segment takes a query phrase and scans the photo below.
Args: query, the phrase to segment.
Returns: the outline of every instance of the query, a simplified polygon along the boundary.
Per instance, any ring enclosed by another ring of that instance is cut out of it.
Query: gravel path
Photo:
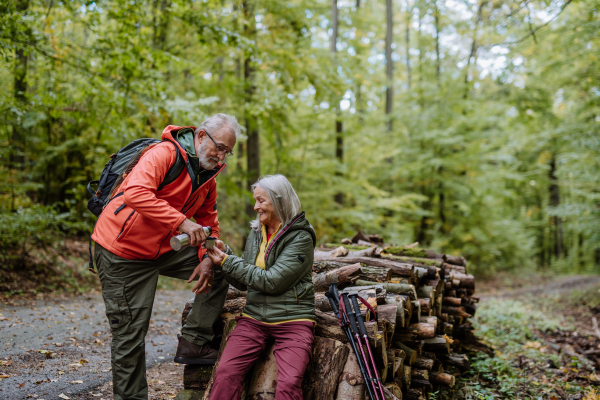
[[[85,393],[87,398],[112,398],[112,393],[107,393],[105,383],[111,379],[110,364],[110,347],[111,335],[105,315],[105,308],[100,294],[81,296],[65,300],[58,298],[47,300],[30,301],[14,306],[0,305],[0,399],[30,399],[45,400],[66,398],[75,399]],[[190,291],[157,291],[149,332],[146,338],[147,367],[172,361],[177,345],[176,335],[181,327],[181,312],[186,301],[194,296]]]

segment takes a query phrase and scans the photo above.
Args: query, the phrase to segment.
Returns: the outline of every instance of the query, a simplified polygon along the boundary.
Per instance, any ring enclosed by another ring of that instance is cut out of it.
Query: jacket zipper
[[[117,237],[118,238],[120,237],[124,230],[125,226],[127,222],[135,212],[135,210],[133,210],[129,215],[123,224],[123,225],[120,232]]]
[[[217,173],[206,182],[197,189],[190,194],[190,195],[184,204],[184,205],[181,211],[184,215],[188,210],[189,212],[189,207],[186,211],[186,205],[187,207],[190,203],[195,204],[195,201],[192,203],[191,202],[192,197],[196,194],[200,192],[199,191],[203,186],[207,184],[214,179],[216,179],[216,176],[224,169],[225,165],[224,163]]]
[[[274,239],[273,239],[268,247],[265,252],[264,263],[265,261],[265,267],[266,269],[268,255],[269,255],[271,250],[278,239],[283,236],[283,235],[303,214],[304,216],[304,212],[303,212],[298,215],[280,231]]]

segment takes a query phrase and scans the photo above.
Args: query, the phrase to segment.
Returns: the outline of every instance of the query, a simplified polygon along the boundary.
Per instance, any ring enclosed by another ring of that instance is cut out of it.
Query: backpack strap
[[[172,141],[167,139],[166,142],[171,143],[175,147],[176,151],[176,160],[174,164],[168,170],[162,183],[158,186],[157,191],[159,191],[169,184],[173,182],[177,179],[184,169],[186,164],[185,160],[181,154],[179,147]]]

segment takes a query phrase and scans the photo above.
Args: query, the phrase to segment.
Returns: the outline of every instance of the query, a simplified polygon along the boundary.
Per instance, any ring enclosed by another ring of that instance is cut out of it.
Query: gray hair
[[[280,174],[274,175],[267,175],[259,178],[257,182],[250,187],[253,192],[258,185],[266,191],[274,207],[275,212],[284,227],[294,216],[300,212],[301,204],[299,199],[291,184],[286,177]],[[258,217],[250,223],[252,229],[259,230],[261,226]]]
[[[227,128],[231,134],[235,135],[236,139],[239,138],[241,129],[235,117],[227,114],[222,113],[218,113],[214,115],[205,119],[195,131],[196,136],[200,130],[206,131],[211,135],[216,132],[222,129]]]

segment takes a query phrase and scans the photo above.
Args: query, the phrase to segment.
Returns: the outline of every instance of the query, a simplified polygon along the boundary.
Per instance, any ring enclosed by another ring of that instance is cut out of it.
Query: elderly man
[[[216,114],[203,122],[198,128],[171,126],[166,127],[162,134],[163,142],[149,149],[125,179],[118,192],[108,204],[98,219],[92,237],[95,242],[94,258],[102,285],[102,292],[112,335],[112,367],[114,400],[147,399],[147,385],[145,365],[145,336],[149,325],[158,277],[160,275],[191,281],[199,278],[193,289],[196,294],[195,301],[179,340],[176,362],[214,365],[218,352],[209,345],[214,336],[213,324],[219,316],[225,301],[228,285],[219,271],[214,276],[212,262],[202,245],[206,237],[203,226],[212,226],[212,236],[218,236],[216,176],[223,170],[226,156],[231,155],[240,129],[235,117],[224,114]],[[178,153],[185,158],[186,167],[176,180],[158,190],[167,172],[177,159]],[[169,242],[172,236],[185,232],[191,236],[191,247],[178,252],[172,251]]]

